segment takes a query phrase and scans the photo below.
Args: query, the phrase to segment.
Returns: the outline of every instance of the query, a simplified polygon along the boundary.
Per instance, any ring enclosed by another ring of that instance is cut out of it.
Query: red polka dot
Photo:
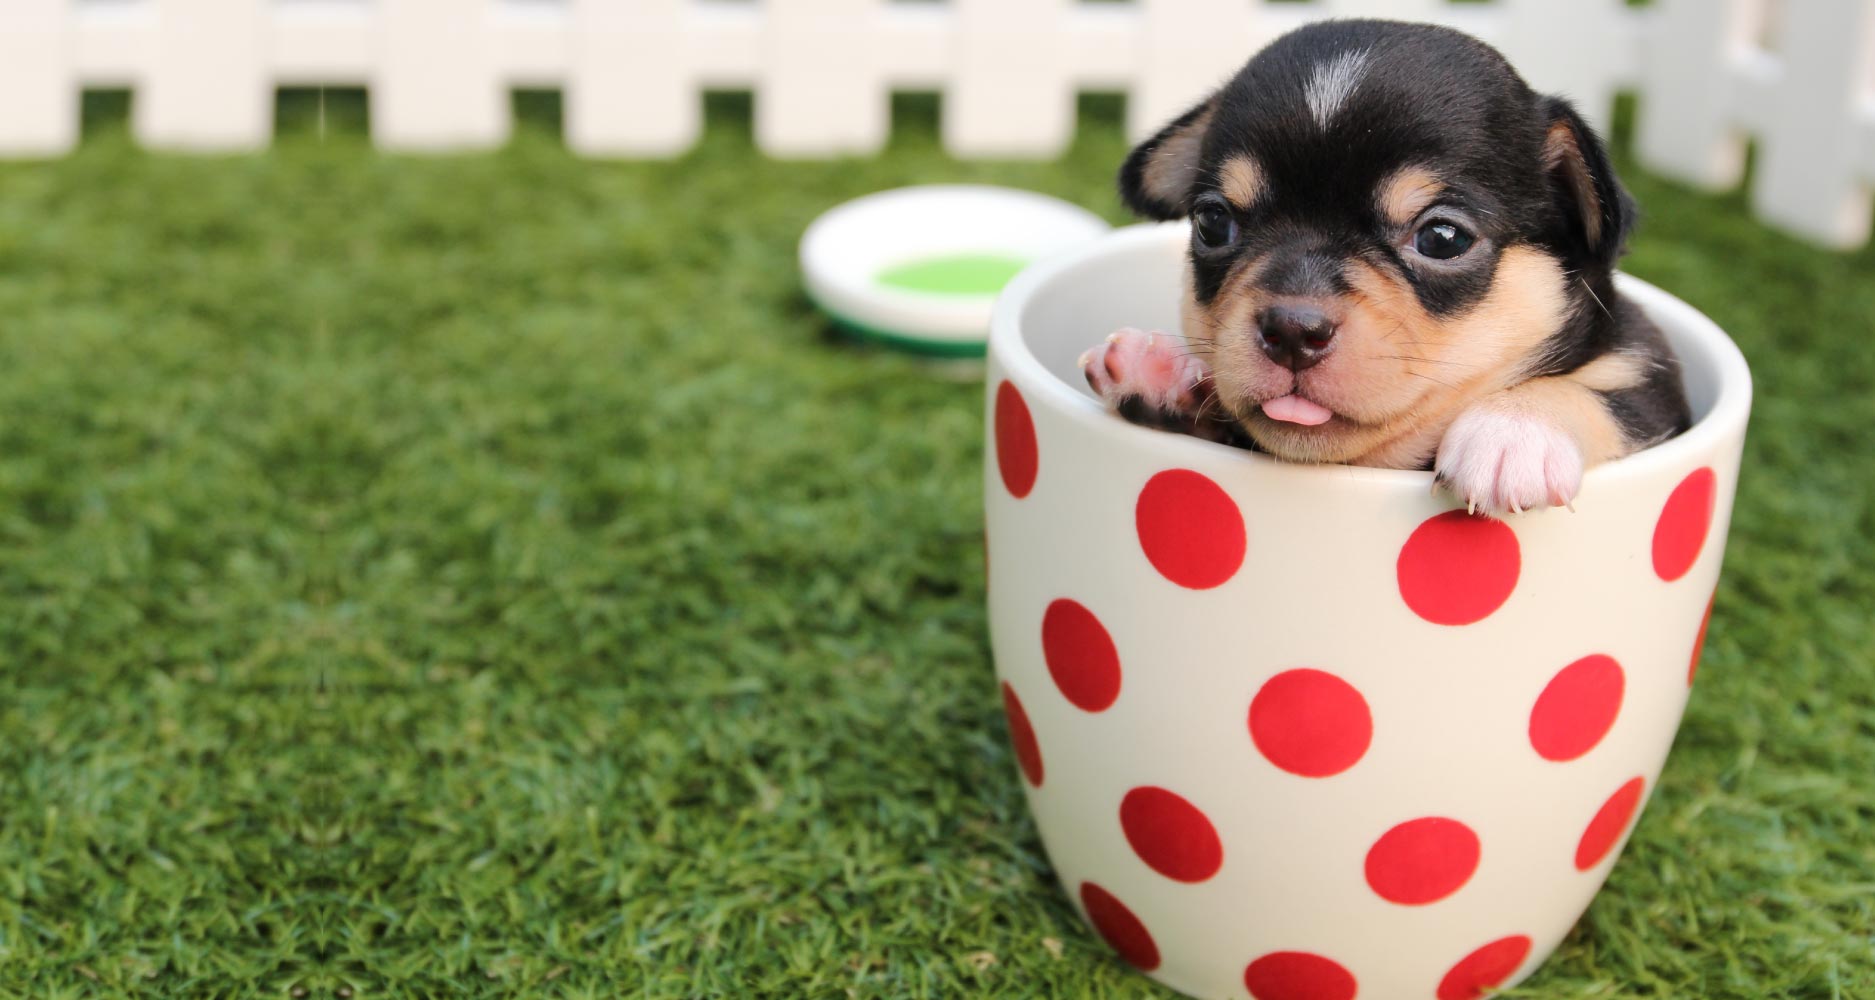
[[[1369,707],[1359,691],[1335,675],[1315,669],[1295,669],[1277,675],[1265,683],[1251,702],[1248,723],[1253,742],[1264,756],[1279,769],[1305,777],[1326,777],[1346,771],[1361,759],[1370,745],[1373,728]]]
[[[1652,545],[1653,568],[1661,579],[1670,582],[1680,579],[1694,566],[1708,535],[1716,504],[1716,475],[1710,467],[1702,467],[1687,476],[1670,494],[1657,523]]]
[[[1006,681],[1001,687],[1003,702],[1008,724],[1011,743],[1022,773],[1032,786],[1039,787],[1043,783],[1044,769],[1039,744],[1027,714],[1013,688]]]
[[[1453,510],[1428,519],[1415,530],[1401,550],[1397,564],[1398,585],[1404,602],[1421,618],[1440,625],[1465,625],[1480,621],[1497,610],[1510,597],[1520,574],[1520,548],[1514,531],[1504,522]]]
[[[1385,900],[1404,905],[1425,905],[1450,896],[1468,881],[1478,866],[1481,850],[1478,836],[1462,822],[1442,817],[1426,817],[1402,823],[1388,831],[1369,849],[1364,869],[1369,886]]]
[[[1120,820],[1126,838],[1138,856],[1149,866],[1166,877],[1183,882],[1198,882],[1210,878],[1222,865],[1222,845],[1214,827],[1204,813],[1181,796],[1160,787],[1142,786],[1128,791],[1120,806]]]
[[[1082,882],[1080,889],[1081,902],[1090,922],[1101,936],[1123,959],[1141,970],[1150,972],[1160,965],[1160,955],[1153,937],[1132,911],[1106,890],[1092,882]]]
[[[1045,662],[1056,685],[1069,702],[1086,711],[1097,712],[1110,707],[1118,697],[1121,685],[1121,669],[1117,651],[1106,629],[1090,611],[1072,599],[1057,599],[1046,609],[1042,625],[1042,642]]]
[[[1692,650],[1687,680],[1689,686],[1693,684],[1696,673],[1700,663],[1716,597],[1716,590],[1710,600],[1701,621]]]
[[[1305,952],[1277,952],[1262,956],[1249,964],[1244,975],[1246,988],[1255,1000],[1353,1000],[1357,992],[1356,978],[1341,965],[1325,957]]]
[[[1595,654],[1576,660],[1555,675],[1535,702],[1529,721],[1529,738],[1535,751],[1547,760],[1561,762],[1577,759],[1595,747],[1613,726],[1623,701],[1625,675],[1619,663],[1607,655]]]
[[[1240,510],[1223,489],[1208,478],[1192,470],[1174,469],[1155,474],[1140,492],[1136,506],[1136,524],[1139,541],[1148,560],[1169,581],[1190,589],[1209,589],[1227,582],[1240,568],[1246,551],[1246,532]]]
[[[1580,871],[1586,871],[1594,867],[1607,857],[1628,827],[1640,805],[1645,785],[1643,777],[1635,777],[1624,784],[1604,803],[1590,822],[1579,842],[1575,857],[1575,866]]]
[[[1437,992],[1437,1000],[1476,1000],[1507,981],[1527,959],[1532,947],[1531,939],[1522,935],[1515,935],[1497,940],[1477,949],[1461,960],[1443,977]]]
[[[1037,440],[1030,412],[1020,392],[1009,381],[1002,381],[998,387],[994,415],[994,428],[998,466],[1005,487],[1017,499],[1025,498],[1032,490],[1037,477],[1039,460]]]

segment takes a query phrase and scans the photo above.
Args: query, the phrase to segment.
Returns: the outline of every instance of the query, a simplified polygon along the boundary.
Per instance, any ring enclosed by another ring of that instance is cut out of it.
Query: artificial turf
[[[1120,218],[1109,177],[1124,148],[1111,108],[1093,109],[1071,154],[1051,164],[957,164],[940,153],[925,105],[879,158],[804,164],[762,159],[731,101],[696,152],[672,163],[603,163],[573,158],[537,117],[499,154],[423,159],[373,153],[352,111],[316,128],[305,103],[289,101],[274,150],[233,159],[145,155],[106,123],[69,159],[0,167],[0,997],[1156,996],[1085,931],[1051,877],[1025,809],[986,649],[980,520],[981,390],[975,371],[843,343],[802,299],[792,257],[802,226],[837,201],[887,185],[972,178],[1048,190]],[[1875,996],[1875,460],[1875,251],[1831,254],[1760,228],[1737,197],[1703,197],[1629,171],[1648,217],[1627,266],[1711,313],[1754,362],[1759,391],[1727,566],[1698,683],[1679,743],[1625,857],[1581,926],[1517,997],[1846,998]]]

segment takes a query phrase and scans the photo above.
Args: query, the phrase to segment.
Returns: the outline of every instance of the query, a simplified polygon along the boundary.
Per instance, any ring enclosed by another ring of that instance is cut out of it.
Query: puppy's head
[[[1596,297],[1604,297],[1631,215],[1601,143],[1565,101],[1535,95],[1496,51],[1464,34],[1437,27],[1374,21],[1329,21],[1292,32],[1260,52],[1224,88],[1135,150],[1120,172],[1121,195],[1142,216],[1192,221],[1184,331],[1213,364],[1219,399],[1263,448],[1281,457],[1306,461],[1355,461],[1449,415],[1466,400],[1539,372],[1547,358],[1572,352]]]

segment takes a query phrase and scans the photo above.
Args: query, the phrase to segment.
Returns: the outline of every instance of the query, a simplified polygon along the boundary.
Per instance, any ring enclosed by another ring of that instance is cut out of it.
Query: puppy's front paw
[[[1103,400],[1133,422],[1161,426],[1181,425],[1197,417],[1205,403],[1208,369],[1181,338],[1160,332],[1145,332],[1128,328],[1110,335],[1106,342],[1082,355],[1080,362],[1090,385]]]
[[[1481,406],[1464,411],[1446,432],[1439,446],[1435,463],[1437,482],[1465,502],[1468,508],[1495,516],[1572,504],[1581,487],[1584,461],[1580,447],[1566,431],[1539,415],[1504,408]]]

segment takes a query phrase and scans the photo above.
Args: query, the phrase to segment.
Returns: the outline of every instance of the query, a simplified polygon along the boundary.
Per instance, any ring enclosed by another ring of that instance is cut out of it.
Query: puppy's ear
[[[1199,174],[1202,139],[1211,121],[1216,100],[1215,96],[1191,109],[1132,151],[1121,168],[1118,180],[1121,196],[1126,205],[1138,215],[1163,221],[1185,217],[1188,210],[1187,200]]]
[[[1560,210],[1589,260],[1611,267],[1622,252],[1635,216],[1633,201],[1619,183],[1604,143],[1567,100],[1553,96],[1542,101],[1547,127],[1543,148],[1544,163]]]

